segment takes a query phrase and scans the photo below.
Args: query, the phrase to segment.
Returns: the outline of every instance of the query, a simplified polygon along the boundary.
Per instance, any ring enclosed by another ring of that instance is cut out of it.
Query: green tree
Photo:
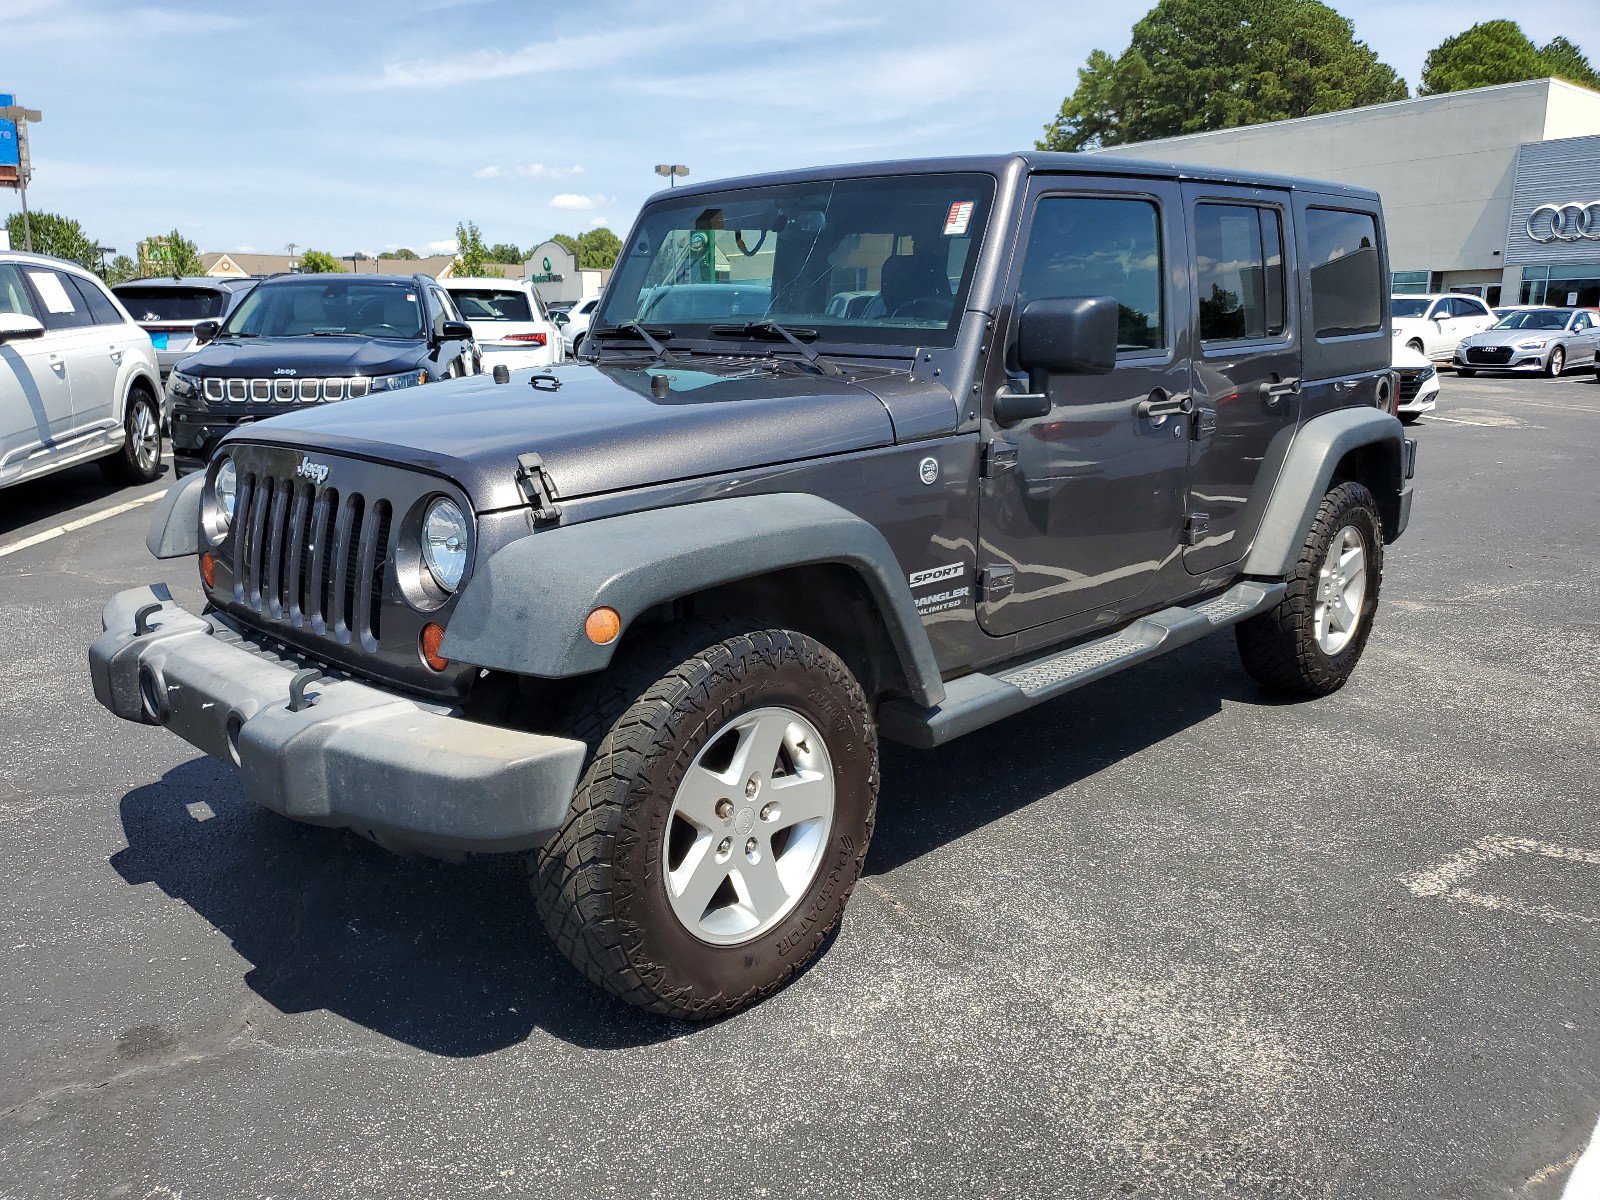
[[[396,250],[381,252],[377,257],[381,259],[415,261],[420,257],[416,252],[408,248],[403,247]]]
[[[104,277],[107,284],[113,286],[140,277],[142,273],[137,262],[127,255],[118,255],[108,264]]]
[[[580,268],[603,269],[613,266],[622,249],[621,240],[608,228],[603,226],[587,231],[576,239],[577,252]]]
[[[479,229],[474,221],[459,222],[456,230],[457,246],[455,275],[467,277],[478,277],[500,274],[493,267],[494,259],[484,243]]]
[[[1600,75],[1577,46],[1563,36],[1557,36],[1540,49],[1540,55],[1544,62],[1549,75],[1600,91]]]
[[[499,263],[523,263],[528,256],[514,243],[497,243],[487,248],[492,261]]]
[[[1425,96],[1544,77],[1549,73],[1539,50],[1514,21],[1501,19],[1477,24],[1462,33],[1446,39],[1426,57],[1420,91]]]
[[[1037,145],[1046,150],[1079,150],[1292,118],[1405,98],[1409,90],[1396,72],[1354,35],[1352,23],[1318,0],[1161,0],[1134,26],[1131,45],[1118,57],[1096,49],[1078,72],[1078,83]]]
[[[299,269],[300,273],[335,273],[340,271],[340,264],[331,254],[316,250],[308,249],[300,256]]]
[[[86,234],[78,221],[61,215],[48,212],[31,212],[28,219],[33,251],[75,262],[87,268],[96,269],[99,264],[96,242]],[[15,249],[25,249],[27,244],[21,212],[6,217],[5,228]]]
[[[576,257],[580,252],[579,239],[567,234],[556,233],[549,240],[554,242]]]
[[[156,275],[185,276],[203,275],[205,269],[200,260],[196,244],[182,236],[179,230],[174,229],[169,233],[148,238],[142,243],[149,272]]]

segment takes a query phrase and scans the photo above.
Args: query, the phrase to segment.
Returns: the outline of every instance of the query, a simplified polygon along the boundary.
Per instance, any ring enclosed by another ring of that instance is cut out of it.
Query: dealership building
[[[1122,156],[1311,177],[1358,185],[1377,191],[1384,201],[1394,287],[1399,292],[1465,291],[1494,303],[1600,307],[1600,93],[1550,78],[1402,101],[1272,123],[1117,146],[1106,152]]]

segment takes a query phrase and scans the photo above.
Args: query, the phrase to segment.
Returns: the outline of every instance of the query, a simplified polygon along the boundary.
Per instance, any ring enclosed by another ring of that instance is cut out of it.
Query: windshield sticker
[[[975,201],[958,201],[951,204],[944,228],[944,236],[960,236],[966,233],[974,207]]]
[[[407,302],[415,302],[416,298],[415,294],[408,292],[405,297]]]

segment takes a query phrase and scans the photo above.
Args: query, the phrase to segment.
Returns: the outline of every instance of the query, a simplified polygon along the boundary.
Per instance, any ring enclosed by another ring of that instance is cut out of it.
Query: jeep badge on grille
[[[307,456],[303,456],[296,469],[296,475],[311,480],[319,487],[324,483],[330,472],[329,465],[314,462]]]

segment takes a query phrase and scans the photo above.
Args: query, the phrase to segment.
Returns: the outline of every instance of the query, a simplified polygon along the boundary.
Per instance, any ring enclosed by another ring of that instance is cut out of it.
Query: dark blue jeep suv
[[[283,275],[262,281],[223,322],[202,322],[195,331],[203,346],[174,367],[168,385],[174,453],[178,474],[201,467],[222,435],[237,426],[299,408],[417,386],[479,371],[481,359],[470,329],[446,291],[429,276],[389,277],[346,274]]]

